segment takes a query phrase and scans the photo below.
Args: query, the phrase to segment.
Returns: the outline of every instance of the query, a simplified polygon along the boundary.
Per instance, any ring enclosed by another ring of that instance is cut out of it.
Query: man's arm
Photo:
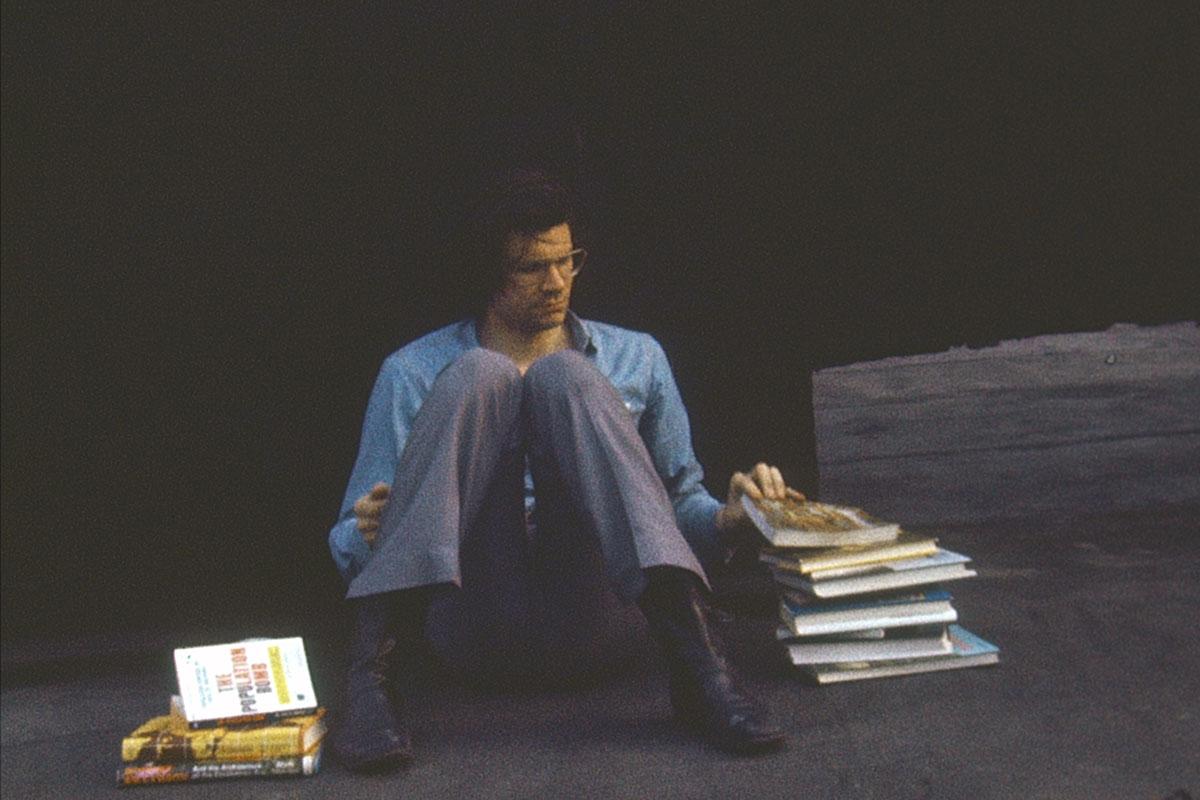
[[[757,500],[763,497],[781,499],[788,495],[803,497],[799,492],[788,487],[778,468],[761,463],[747,472],[735,472],[730,479],[724,505],[712,496],[702,484],[703,471],[694,454],[688,418],[665,353],[657,342],[651,339],[652,385],[640,428],[658,472],[663,479],[674,506],[678,523],[692,548],[705,564],[726,559],[729,550],[754,537],[754,530],[740,502],[743,493]]]
[[[393,480],[400,453],[407,438],[410,418],[404,405],[406,393],[402,389],[402,373],[394,359],[388,359],[383,365],[372,390],[364,419],[358,454],[342,503],[338,519],[329,534],[328,541],[333,559],[344,580],[348,582],[363,568],[371,553],[370,541],[379,527],[371,528],[369,520],[373,517],[377,520],[388,492],[378,489]]]
[[[741,502],[743,494],[757,500],[764,498],[782,500],[789,497],[802,501],[806,499],[804,493],[787,486],[779,468],[759,462],[749,473],[735,472],[731,477],[728,489],[726,504],[721,507],[717,514],[716,523],[719,539],[727,549],[732,550],[750,542],[759,540],[758,533]]]

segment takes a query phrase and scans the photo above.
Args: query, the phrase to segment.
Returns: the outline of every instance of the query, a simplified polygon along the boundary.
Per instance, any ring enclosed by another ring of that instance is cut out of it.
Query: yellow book
[[[272,722],[259,722],[193,730],[178,712],[153,718],[145,722],[122,740],[122,761],[129,762],[171,764],[207,761],[247,762],[278,758],[300,757],[311,752],[323,739],[326,733],[325,710],[322,706],[314,714],[292,717]]]
[[[760,559],[778,569],[804,574],[818,573],[830,570],[867,566],[894,560],[931,555],[937,551],[936,539],[919,537],[903,532],[896,541],[880,544],[830,548],[805,552],[793,550],[765,549],[760,554]]]

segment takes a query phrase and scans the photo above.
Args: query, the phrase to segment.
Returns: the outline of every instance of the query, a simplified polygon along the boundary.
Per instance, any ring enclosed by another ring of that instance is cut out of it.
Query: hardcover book
[[[313,775],[319,770],[323,746],[320,742],[311,752],[300,756],[241,762],[212,761],[190,762],[175,764],[151,764],[125,765],[117,770],[117,786],[124,786],[231,778],[299,776]]]
[[[957,621],[957,611],[952,607],[950,594],[943,590],[931,590],[926,592],[879,598],[871,601],[796,604],[785,596],[780,602],[780,619],[793,636],[815,636],[833,634],[843,634],[856,631],[929,624],[943,624]]]
[[[953,650],[949,653],[932,657],[869,661],[833,664],[816,664],[802,667],[803,671],[819,684],[878,678],[989,665],[999,663],[999,648],[958,625],[949,625],[948,634]]]
[[[782,570],[774,570],[773,575],[776,582],[783,586],[798,590],[818,598],[830,598],[900,589],[906,587],[939,583],[974,576],[975,572],[965,566],[970,557],[940,548],[933,556],[887,562],[874,565],[863,572],[846,576],[819,579]]]
[[[271,720],[316,713],[318,705],[307,663],[303,642],[300,637],[277,639],[256,639],[227,644],[175,649],[174,658],[184,714],[190,728],[213,727],[224,724]]]
[[[122,761],[129,762],[168,764],[208,761],[234,761],[247,762],[300,756],[310,752],[324,737],[326,732],[325,709],[320,707],[315,714],[291,717],[273,722],[260,722],[200,729],[192,729],[183,718],[175,714],[154,717],[140,726],[122,740]]]
[[[762,499],[756,501],[743,494],[742,503],[750,518],[772,546],[779,548],[824,548],[868,544],[893,541],[899,536],[900,528],[898,524],[878,520],[858,509],[811,501],[803,501],[790,498],[784,500]]]
[[[888,630],[883,638],[831,640],[832,636],[817,640],[793,639],[784,642],[789,658],[794,665],[805,665],[888,659],[913,658],[943,655],[952,652],[952,645],[945,626],[922,626],[914,628],[899,628]]]
[[[882,562],[928,556],[937,552],[936,539],[901,532],[896,541],[872,545],[863,545],[807,550],[766,548],[759,553],[760,560],[776,568],[803,574],[816,574],[838,569],[862,567]]]

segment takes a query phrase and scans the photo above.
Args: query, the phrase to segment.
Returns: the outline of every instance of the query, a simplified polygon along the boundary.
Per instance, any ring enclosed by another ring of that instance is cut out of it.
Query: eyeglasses
[[[550,259],[525,261],[510,265],[508,273],[517,284],[530,285],[540,282],[545,274],[547,268],[552,268],[557,271],[560,277],[564,280],[577,276],[583,267],[587,257],[587,251],[580,247],[558,258]]]

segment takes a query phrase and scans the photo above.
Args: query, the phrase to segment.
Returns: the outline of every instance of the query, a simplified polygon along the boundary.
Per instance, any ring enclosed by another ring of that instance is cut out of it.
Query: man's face
[[[570,226],[564,223],[530,236],[510,234],[505,251],[507,265],[505,282],[489,305],[489,310],[501,324],[517,333],[534,334],[561,326],[565,321],[574,277],[570,275],[570,254],[573,248]]]

